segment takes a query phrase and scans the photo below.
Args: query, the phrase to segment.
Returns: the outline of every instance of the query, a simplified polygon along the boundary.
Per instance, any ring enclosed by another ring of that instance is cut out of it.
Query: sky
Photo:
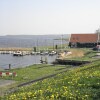
[[[100,26],[100,0],[0,0],[0,35],[36,35],[55,34],[62,34],[81,33],[94,33]]]

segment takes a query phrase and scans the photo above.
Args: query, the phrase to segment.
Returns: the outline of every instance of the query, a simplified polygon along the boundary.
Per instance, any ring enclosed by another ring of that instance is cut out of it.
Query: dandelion
[[[52,93],[51,98],[54,99],[54,95]]]

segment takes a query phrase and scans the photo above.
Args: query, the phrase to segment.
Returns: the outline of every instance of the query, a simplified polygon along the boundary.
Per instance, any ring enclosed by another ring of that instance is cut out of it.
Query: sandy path
[[[60,58],[63,59],[76,57],[83,57],[84,55],[84,51],[83,51],[79,49],[71,49],[70,52],[72,53],[68,53],[70,54],[63,52],[62,54],[61,52]]]

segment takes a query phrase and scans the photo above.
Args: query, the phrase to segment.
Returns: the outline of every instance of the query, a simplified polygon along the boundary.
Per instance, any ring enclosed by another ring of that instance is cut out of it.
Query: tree
[[[34,52],[36,52],[36,47],[34,47]]]
[[[58,45],[55,45],[55,49],[58,49]]]

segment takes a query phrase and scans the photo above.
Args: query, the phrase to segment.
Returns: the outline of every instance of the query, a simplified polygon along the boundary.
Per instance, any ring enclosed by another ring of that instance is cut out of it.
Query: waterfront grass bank
[[[21,100],[40,100],[38,99],[45,100],[77,100],[99,100],[100,98],[100,62],[98,61],[96,61],[83,67],[77,68],[73,70],[57,75],[53,78],[42,80],[44,81],[37,82],[28,86],[17,88],[17,92],[16,90],[15,92],[4,96],[1,100],[16,100],[14,99]]]
[[[99,72],[100,68],[100,63],[99,61],[95,61],[98,59],[94,60],[93,59],[92,63],[85,65],[83,66],[85,67],[79,68],[73,67],[69,65],[48,65],[46,64],[34,65],[23,68],[20,68],[8,70],[8,71],[12,72],[16,72],[17,73],[17,77],[1,77],[1,79],[12,80],[16,81],[16,86],[13,87],[15,88],[20,84],[25,83],[23,82],[28,82],[33,80],[41,78],[55,74],[59,73],[61,74],[57,75],[53,78],[49,79],[45,79],[46,81],[47,82],[43,81],[43,80],[41,81],[44,82],[44,85],[42,83],[40,82],[39,81],[37,86],[36,84],[38,83],[36,81],[35,87],[34,87],[30,85],[30,88],[24,88],[23,92],[20,87],[17,92],[16,94],[15,92],[16,98],[13,99],[20,98],[17,96],[18,92],[21,99],[24,95],[22,97],[20,94],[25,92],[25,94],[26,96],[30,92],[35,96],[31,97],[33,96],[27,97],[25,96],[26,100],[27,99],[43,99],[41,98],[47,99],[51,99],[53,96],[53,100],[57,100],[58,99],[62,100],[63,98],[63,97],[67,99],[71,98],[75,99],[78,98],[79,100],[83,98],[83,100],[87,100],[93,98],[95,98],[95,96],[93,96],[92,96],[94,91],[96,91],[97,92],[95,94],[97,99],[99,97],[98,94],[99,94],[98,91],[100,91],[96,88],[91,89],[93,90],[89,90],[93,85],[93,87],[97,87],[100,88],[98,86],[100,82],[100,76]],[[91,61],[92,57],[94,57],[95,56],[97,52],[91,51],[93,50],[86,49],[83,57],[86,59],[85,57],[89,58],[89,61]],[[53,90],[54,88],[54,91],[49,91],[49,92],[46,96],[45,94],[45,90],[50,88],[49,87],[49,85],[52,89]],[[34,88],[36,91],[40,91],[41,89],[43,92],[42,96],[37,92],[36,95],[33,93],[35,93]],[[67,84],[68,88],[68,94],[66,94],[66,92],[63,87],[64,86],[65,88]],[[11,94],[7,97],[11,99],[7,99],[9,100],[14,100],[10,98],[13,97],[13,94]],[[76,57],[80,60],[82,58],[80,57]],[[69,58],[71,59],[75,59],[74,56],[73,58]],[[89,82],[88,86],[87,83],[87,82]],[[63,72],[62,74],[59,72]],[[74,81],[75,77],[76,79],[76,82],[75,79]],[[8,87],[7,89],[4,90],[8,90]],[[68,70],[67,71],[67,72],[64,71]],[[81,80],[81,77],[83,79]],[[26,91],[27,89],[29,90],[27,91]],[[74,91],[73,93],[72,89]],[[78,93],[75,92],[78,91]],[[77,80],[78,79],[80,79],[80,80]],[[89,86],[90,83],[90,88]],[[85,89],[82,88],[84,87]],[[58,94],[59,96],[56,95]],[[39,97],[37,96],[40,95]],[[60,81],[60,85],[59,83]],[[57,91],[56,89],[57,87]],[[5,98],[4,100],[6,100]],[[73,69],[75,70],[72,70]],[[71,70],[73,71],[70,71]],[[93,80],[90,80],[91,79]],[[54,85],[51,85],[52,84]],[[78,88],[75,88],[76,87]],[[4,92],[5,94],[5,91]],[[8,95],[8,92],[7,93]]]
[[[12,73],[16,72],[17,76],[4,76],[0,77],[0,79],[1,81],[2,79],[3,84],[1,84],[0,88],[2,88],[2,91],[5,92],[4,90],[7,90],[5,91],[9,90],[9,88],[15,87],[26,82],[29,82],[34,80],[44,78],[42,77],[47,77],[51,75],[57,74],[64,71],[71,69],[71,66],[69,66],[65,65],[67,66],[55,65],[40,64],[36,65],[37,64],[29,66],[23,68],[19,68],[8,70],[1,70],[2,73],[8,73],[6,72]],[[8,85],[4,83],[6,82],[3,82],[3,80],[9,80],[14,81],[14,84]]]

